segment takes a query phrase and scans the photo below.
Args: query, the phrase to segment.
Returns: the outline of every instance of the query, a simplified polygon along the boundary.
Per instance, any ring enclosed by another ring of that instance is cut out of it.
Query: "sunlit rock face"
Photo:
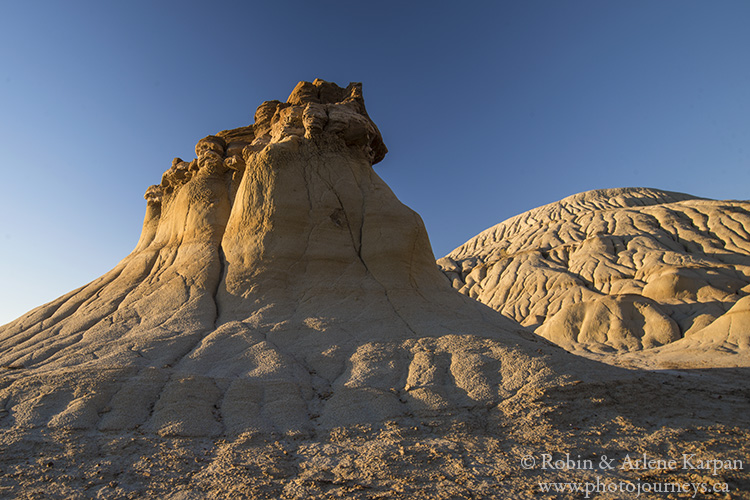
[[[68,429],[130,430],[180,436],[212,436],[252,431],[314,434],[318,429],[426,415],[457,419],[479,410],[484,419],[501,404],[562,382],[570,375],[584,381],[591,366],[523,329],[520,325],[452,289],[438,269],[421,218],[398,200],[371,167],[387,153],[380,133],[365,110],[360,83],[343,88],[318,80],[299,83],[286,102],[267,101],[257,109],[254,125],[216,133],[197,142],[194,160],[175,159],[158,184],[146,190],[147,209],[141,236],[135,250],[101,278],[31,312],[0,329],[1,402],[0,426],[17,429],[45,426]]]
[[[748,362],[750,331],[747,298],[750,293],[750,202],[740,201],[712,201],[683,194],[640,188],[590,191],[523,213],[486,230],[438,261],[454,288],[512,318],[566,349],[586,353],[619,353],[653,349],[666,359],[722,364],[722,356],[727,364]]]

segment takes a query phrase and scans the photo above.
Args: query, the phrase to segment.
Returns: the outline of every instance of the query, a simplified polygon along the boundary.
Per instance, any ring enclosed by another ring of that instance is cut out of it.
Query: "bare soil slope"
[[[587,355],[610,354],[596,357],[612,362],[660,366],[750,366],[750,202],[704,200],[687,195],[642,188],[588,191],[516,216],[488,229],[438,261],[456,289],[496,309],[566,349]]]

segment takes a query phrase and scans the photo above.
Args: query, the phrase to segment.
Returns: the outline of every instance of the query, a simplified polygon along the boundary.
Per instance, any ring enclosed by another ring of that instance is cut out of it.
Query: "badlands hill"
[[[371,167],[387,151],[377,129],[365,111],[359,84],[343,89],[324,81],[298,84],[286,103],[271,101],[259,106],[253,126],[219,133],[198,141],[195,161],[175,159],[160,183],[146,190],[147,211],[140,240],[135,250],[110,272],[86,286],[37,309],[0,329],[0,365],[11,371],[3,380],[8,424],[108,430],[142,429],[165,435],[187,436],[237,434],[250,430],[308,433],[319,425],[327,427],[440,410],[459,412],[477,405],[493,405],[532,386],[543,386],[575,372],[576,359],[450,288],[438,270],[421,217],[400,203]],[[54,398],[45,394],[52,385]]]
[[[359,83],[344,88],[320,80],[299,83],[285,102],[267,101],[258,108],[253,125],[216,133],[197,142],[195,160],[175,159],[158,184],[147,188],[144,226],[137,247],[108,274],[0,328],[0,496],[10,498],[473,498],[536,497],[536,481],[550,472],[522,466],[521,457],[581,448],[588,454],[644,450],[658,454],[666,436],[686,451],[729,458],[744,457],[747,431],[747,373],[737,369],[729,379],[717,373],[649,374],[624,370],[574,356],[488,307],[455,291],[438,270],[421,217],[400,203],[371,167],[387,153],[381,134],[367,114]],[[732,469],[721,476],[734,493],[750,490],[742,472]],[[689,402],[707,393],[720,397],[693,407]],[[637,471],[615,471],[613,477],[636,480]],[[655,406],[647,416],[642,405]]]
[[[484,231],[437,262],[457,290],[496,309],[566,349],[588,355],[610,354],[599,358],[621,363],[672,366],[750,366],[750,202],[706,200],[683,194],[640,188],[590,191],[523,213]]]

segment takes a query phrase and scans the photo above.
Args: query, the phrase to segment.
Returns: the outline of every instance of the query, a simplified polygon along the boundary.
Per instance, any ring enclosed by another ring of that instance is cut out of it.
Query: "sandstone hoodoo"
[[[750,202],[705,200],[684,194],[639,188],[588,191],[522,214],[486,230],[438,261],[455,288],[503,313],[563,347],[586,354],[632,354],[618,357],[623,361],[633,362],[651,359],[655,363],[686,366],[750,365]]]
[[[176,158],[159,183],[146,191],[147,209],[142,234],[135,250],[108,273],[93,282],[31,312],[0,330],[0,365],[14,369],[3,373],[1,397],[9,411],[1,421],[4,426],[44,426],[109,430],[135,429],[169,435],[215,435],[253,430],[309,433],[318,428],[440,411],[446,416],[496,404],[541,384],[554,384],[580,364],[566,353],[449,287],[437,267],[424,226],[418,214],[401,204],[371,167],[387,153],[380,133],[365,110],[360,83],[343,88],[318,80],[299,83],[285,103],[270,100],[257,109],[254,125],[216,133],[199,141],[192,162]]]

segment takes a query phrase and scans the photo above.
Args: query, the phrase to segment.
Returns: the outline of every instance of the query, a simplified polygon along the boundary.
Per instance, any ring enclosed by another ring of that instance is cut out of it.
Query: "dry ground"
[[[423,414],[375,425],[317,430],[313,435],[273,435],[247,434],[218,438],[177,438],[139,433],[56,430],[47,428],[7,429],[0,439],[0,497],[21,499],[138,498],[196,499],[201,498],[475,498],[587,498],[584,493],[542,493],[538,483],[551,481],[647,484],[726,484],[729,493],[642,493],[639,498],[750,498],[750,476],[747,471],[750,448],[750,390],[747,383],[750,370],[743,369],[645,372],[627,383],[574,383],[490,408],[475,408],[470,418]],[[683,455],[690,456],[694,466],[699,459],[742,460],[743,470],[693,470],[684,467]],[[649,458],[679,461],[675,467],[624,470],[626,455],[639,459],[645,452]],[[544,453],[555,459],[591,460],[595,469],[543,470]],[[635,498],[636,493],[592,493],[588,498]],[[604,455],[614,461],[615,470],[597,470]],[[529,455],[537,461],[530,467]]]

